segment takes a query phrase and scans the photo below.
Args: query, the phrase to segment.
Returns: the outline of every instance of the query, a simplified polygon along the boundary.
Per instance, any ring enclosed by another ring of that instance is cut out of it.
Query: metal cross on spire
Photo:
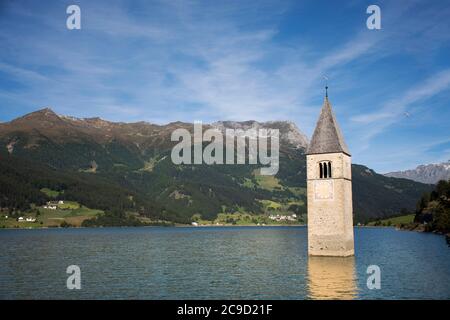
[[[329,78],[326,76],[323,77],[325,81],[325,92],[326,90],[325,94],[325,97],[328,98],[328,82]]]

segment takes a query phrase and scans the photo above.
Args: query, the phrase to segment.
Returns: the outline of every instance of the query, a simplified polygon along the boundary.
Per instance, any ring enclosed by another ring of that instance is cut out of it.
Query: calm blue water
[[[149,228],[55,229],[37,230],[0,230],[0,299],[74,299],[78,298],[97,299],[318,299],[322,298],[371,299],[450,299],[450,249],[442,236],[383,228],[355,228],[356,257],[352,258],[307,258],[307,231],[305,227],[266,227],[160,228]],[[82,290],[67,290],[66,285],[66,268],[70,265],[77,265],[81,268]],[[369,290],[366,285],[367,277],[366,270],[369,265],[378,265],[381,270],[381,290]]]

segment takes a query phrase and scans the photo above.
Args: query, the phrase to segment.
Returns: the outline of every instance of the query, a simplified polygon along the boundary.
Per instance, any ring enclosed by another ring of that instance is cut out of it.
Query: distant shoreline
[[[61,227],[57,226],[53,227],[30,227],[14,228],[16,227],[10,228],[0,228],[0,230],[29,230],[52,229],[91,229],[112,228],[152,228],[156,227],[171,228],[207,228],[230,227],[306,227],[306,224],[295,224],[287,225],[283,224],[277,225],[278,224],[264,225],[205,225],[201,225],[195,226],[187,224],[176,224],[174,225],[153,225],[131,226],[110,226],[88,227],[77,226],[65,227]]]

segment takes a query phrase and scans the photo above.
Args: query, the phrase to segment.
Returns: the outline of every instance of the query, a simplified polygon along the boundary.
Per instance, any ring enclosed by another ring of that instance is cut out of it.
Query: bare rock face
[[[280,144],[287,144],[292,147],[298,148],[302,148],[306,149],[308,145],[308,139],[293,122],[289,121],[276,121],[260,122],[252,120],[239,122],[235,121],[219,121],[211,124],[211,127],[218,129],[224,133],[226,129],[239,129],[243,130],[256,129],[278,129],[280,134]]]
[[[399,178],[404,178],[419,182],[430,184],[434,184],[441,180],[446,180],[450,179],[450,160],[444,163],[437,164],[419,165],[416,169],[394,172],[386,173],[385,176]]]

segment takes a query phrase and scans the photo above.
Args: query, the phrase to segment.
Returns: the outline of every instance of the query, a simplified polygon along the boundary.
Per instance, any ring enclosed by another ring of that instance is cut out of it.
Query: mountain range
[[[413,169],[409,170],[386,173],[385,176],[391,177],[402,178],[410,179],[418,182],[430,184],[436,184],[440,180],[450,180],[450,160],[443,163],[436,164],[420,165]]]
[[[199,215],[204,219],[213,219],[220,213],[244,212],[251,214],[264,214],[280,212],[294,213],[306,218],[306,161],[305,152],[309,140],[294,123],[286,121],[261,122],[253,121],[236,122],[224,121],[203,125],[204,128],[226,129],[275,128],[280,130],[280,164],[278,173],[274,176],[262,176],[258,174],[259,165],[174,165],[170,157],[171,148],[176,142],[171,142],[170,135],[176,128],[184,128],[192,132],[193,124],[178,122],[161,125],[144,122],[128,123],[107,121],[99,118],[77,118],[55,114],[49,107],[0,124],[0,208],[13,208],[17,210],[25,210],[34,204],[42,204],[50,198],[40,190],[47,188],[64,194],[64,199],[77,201],[89,207],[104,210],[118,210],[130,212],[153,219],[185,223],[189,223],[194,215]],[[403,209],[412,210],[421,194],[432,189],[429,185],[405,179],[383,176],[362,165],[353,164],[352,168],[353,186],[353,201],[355,221],[360,222],[396,215]]]

